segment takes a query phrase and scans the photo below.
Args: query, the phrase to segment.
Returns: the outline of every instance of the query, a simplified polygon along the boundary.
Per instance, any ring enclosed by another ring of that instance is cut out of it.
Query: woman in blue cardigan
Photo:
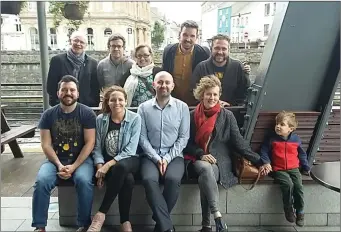
[[[139,165],[139,158],[136,152],[139,140],[141,127],[141,118],[138,114],[126,109],[127,99],[127,95],[124,89],[118,86],[111,86],[104,94],[104,98],[102,106],[102,113],[96,118],[96,142],[93,154],[94,162],[97,169],[96,175],[98,187],[103,186],[103,180],[106,180],[106,192],[99,210],[94,217],[91,225],[87,231],[100,231],[105,220],[105,216],[116,197],[118,194],[121,227],[121,231],[125,232],[132,231],[131,225],[129,221],[129,212],[134,184],[134,179],[133,175],[138,171]]]

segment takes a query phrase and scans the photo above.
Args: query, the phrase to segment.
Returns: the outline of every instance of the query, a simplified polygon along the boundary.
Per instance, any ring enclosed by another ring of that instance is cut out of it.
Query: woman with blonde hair
[[[259,155],[253,152],[248,144],[241,135],[235,118],[232,112],[227,109],[221,107],[219,102],[222,88],[220,80],[215,75],[210,75],[202,78],[197,86],[194,90],[194,97],[200,102],[191,113],[190,122],[190,137],[187,146],[184,151],[185,159],[191,161],[189,165],[193,165],[195,171],[198,176],[198,181],[200,192],[202,215],[202,227],[201,232],[211,232],[210,215],[213,214],[216,226],[216,232],[227,232],[227,225],[222,221],[222,216],[219,210],[219,199],[218,182],[225,188],[229,188],[239,181],[232,171],[232,154],[231,150],[234,149],[242,156],[259,167],[263,164]],[[263,174],[265,168],[262,166],[260,170]]]
[[[143,44],[136,47],[134,53],[135,58],[136,62],[128,72],[123,75],[121,86],[123,86],[127,93],[127,106],[136,107],[142,103],[154,97],[155,93],[154,89],[152,85],[154,78],[157,73],[161,71],[161,68],[155,66],[153,62],[153,53],[151,47]]]
[[[93,153],[93,157],[97,170],[96,175],[98,187],[103,187],[103,180],[106,180],[106,191],[99,210],[94,217],[91,225],[87,231],[100,231],[105,219],[106,214],[109,210],[116,197],[118,197],[121,227],[121,232],[129,232],[133,230],[129,221],[129,213],[134,183],[134,174],[139,170],[139,158],[136,152],[139,140],[141,128],[141,118],[138,114],[126,109],[127,101],[127,95],[124,89],[119,86],[112,86],[105,91],[102,107],[102,113],[96,118],[96,142]]]

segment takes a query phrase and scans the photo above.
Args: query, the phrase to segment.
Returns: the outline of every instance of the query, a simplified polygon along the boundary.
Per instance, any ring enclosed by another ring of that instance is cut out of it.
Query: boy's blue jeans
[[[39,169],[36,181],[34,186],[34,190],[32,204],[32,215],[33,219],[32,223],[32,227],[36,227],[41,228],[46,227],[47,223],[49,205],[51,192],[56,185],[58,180],[57,173],[58,171],[56,166],[50,161],[46,160]],[[93,199],[94,185],[93,183],[94,169],[93,161],[91,157],[88,157],[74,172],[72,175],[73,182],[74,182],[77,194],[77,212],[78,210],[77,222],[79,227],[88,227],[91,223],[91,212]]]

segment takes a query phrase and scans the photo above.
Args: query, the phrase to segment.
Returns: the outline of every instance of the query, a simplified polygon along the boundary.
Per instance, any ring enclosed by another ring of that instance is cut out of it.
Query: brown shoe
[[[130,232],[134,231],[132,229],[131,223],[128,221],[124,222],[124,223],[120,225],[120,232]]]
[[[90,226],[87,231],[90,232],[97,232],[101,231],[101,229],[105,220],[105,214],[104,214],[100,212],[98,212],[93,218],[92,222]]]
[[[294,223],[295,221],[295,216],[294,211],[292,207],[286,209],[284,209],[285,215],[286,220],[289,222]]]
[[[297,213],[296,216],[296,225],[302,227],[304,226],[304,213]]]

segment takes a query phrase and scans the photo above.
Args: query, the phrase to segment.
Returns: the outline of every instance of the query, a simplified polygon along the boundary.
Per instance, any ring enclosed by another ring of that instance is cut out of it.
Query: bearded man
[[[241,61],[234,59],[229,56],[230,44],[230,39],[227,35],[218,34],[212,38],[211,53],[210,58],[206,60],[199,63],[194,70],[192,75],[190,88],[192,92],[196,85],[202,77],[209,75],[214,75],[220,79],[222,86],[222,91],[220,99],[221,106],[235,106],[244,104],[247,96],[247,90],[250,86],[250,81],[248,72],[245,72],[245,68],[243,63]]]
[[[79,84],[77,79],[70,75],[64,75],[57,85],[58,90],[56,94],[60,103],[51,108],[47,109],[42,115],[38,127],[40,130],[41,146],[46,158],[38,172],[34,187],[32,203],[32,227],[35,227],[35,231],[45,232],[45,228],[47,224],[49,203],[51,192],[58,183],[60,179],[71,179],[75,186],[77,194],[77,209],[78,215],[77,220],[78,228],[77,232],[85,232],[91,223],[91,213],[93,198],[94,185],[92,180],[94,175],[94,166],[91,154],[95,144],[96,115],[90,107],[77,102],[79,95]]]

